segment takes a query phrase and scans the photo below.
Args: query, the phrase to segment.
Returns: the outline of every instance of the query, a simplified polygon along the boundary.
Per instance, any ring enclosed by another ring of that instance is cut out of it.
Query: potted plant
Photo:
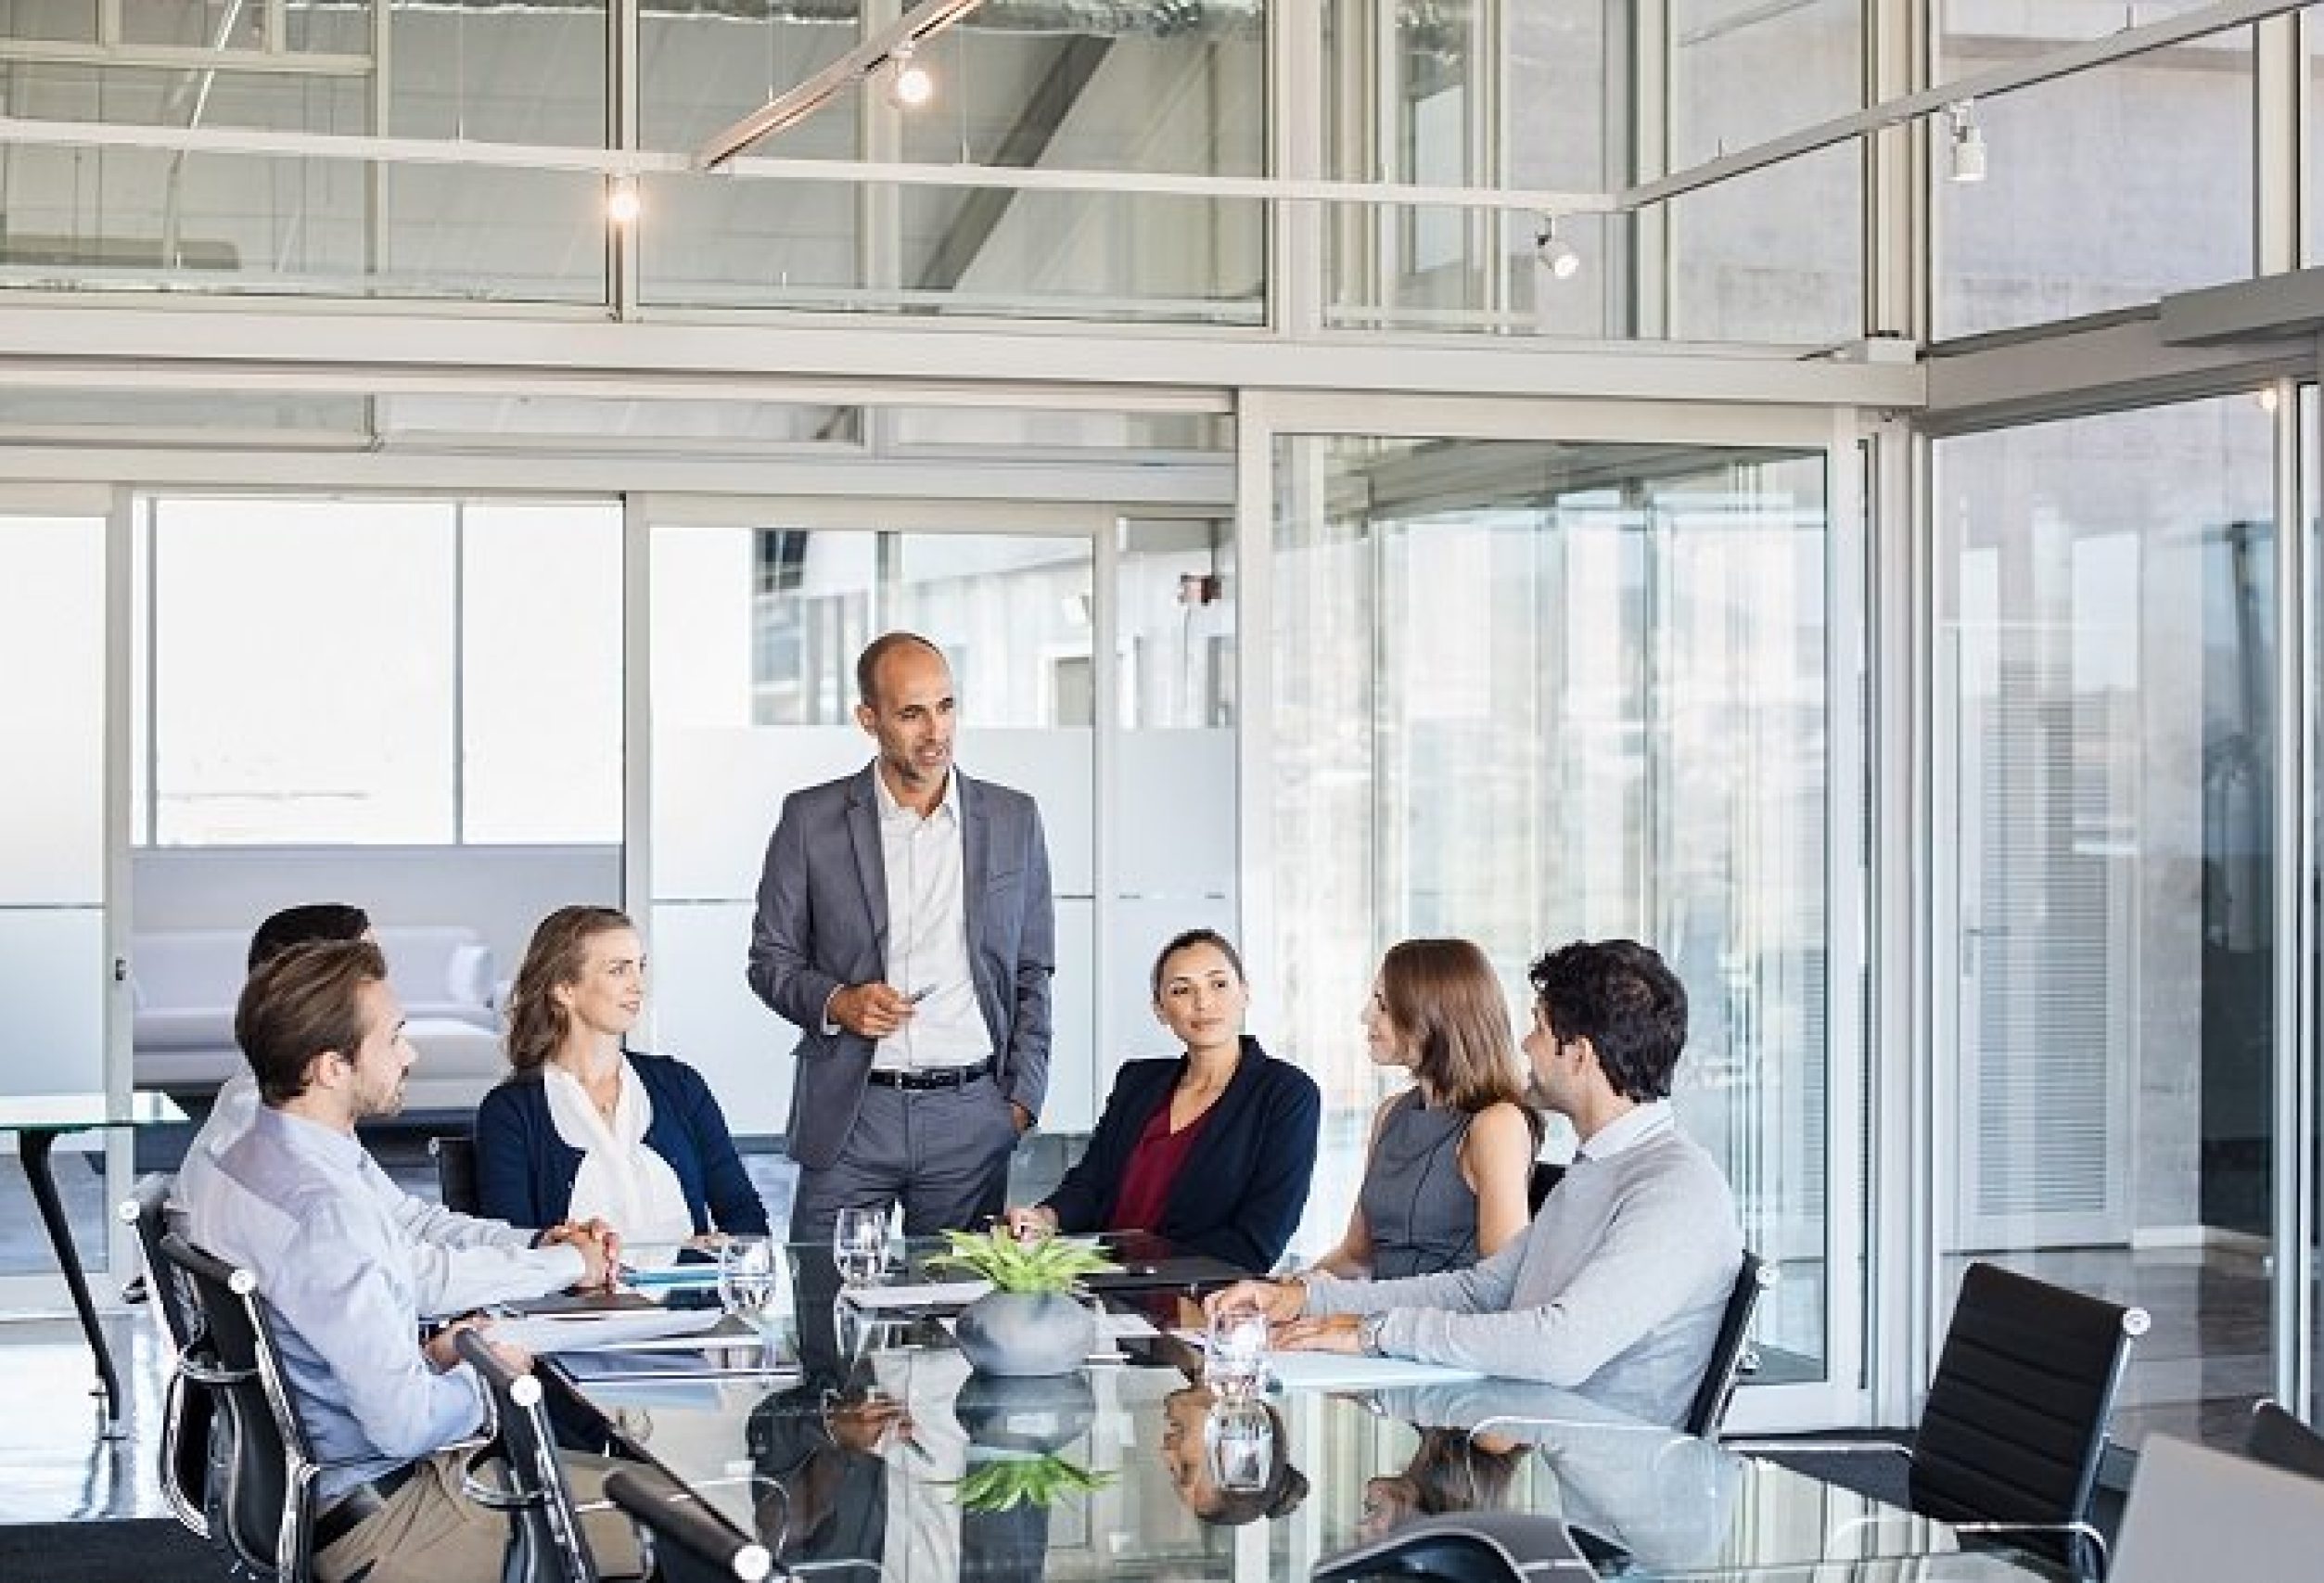
[[[969,1305],[959,1317],[955,1336],[974,1371],[1006,1376],[1056,1375],[1078,1370],[1096,1345],[1096,1319],[1073,1295],[1075,1284],[1084,1275],[1116,1270],[1091,1241],[1053,1237],[1021,1243],[1002,1227],[985,1234],[947,1231],[948,1251],[928,1260],[931,1267],[964,1270],[990,1282],[994,1289]]]

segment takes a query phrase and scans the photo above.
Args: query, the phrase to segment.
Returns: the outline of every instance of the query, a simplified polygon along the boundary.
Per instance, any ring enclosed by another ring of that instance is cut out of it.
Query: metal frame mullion
[[[639,0],[613,0],[607,14],[607,136],[611,148],[627,151],[637,147],[640,129],[640,98],[639,70],[642,57]],[[607,223],[607,303],[614,318],[626,321],[637,317],[639,302],[639,232],[647,216],[633,224]],[[608,204],[619,177],[607,175],[602,185]],[[630,176],[628,180],[643,185],[643,176]]]
[[[2314,898],[2317,729],[2315,682],[2318,639],[2310,583],[2310,530],[2302,495],[2302,450],[2319,437],[2304,432],[2298,386],[2289,378],[2277,383],[2275,479],[2277,665],[2276,673],[2274,1049],[2273,1298],[2275,1396],[2297,1412],[2310,1405],[2316,1372],[2308,1344],[2315,1318],[2312,1268],[2316,1243],[2317,1076],[2315,1056],[2317,903]]]

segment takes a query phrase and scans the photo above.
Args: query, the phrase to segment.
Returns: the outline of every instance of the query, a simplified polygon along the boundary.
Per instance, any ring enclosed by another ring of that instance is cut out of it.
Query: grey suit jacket
[[[792,1155],[802,1166],[821,1169],[835,1163],[857,1117],[875,1042],[847,1030],[824,1034],[827,1000],[836,988],[884,979],[888,920],[874,765],[849,777],[798,791],[786,798],[765,858],[749,955],[747,980],[763,1002],[801,1029],[787,1132]],[[1051,1039],[1051,980],[1055,958],[1051,876],[1038,806],[1027,794],[969,779],[955,768],[964,841],[963,893],[968,951],[978,1002],[992,1038],[1002,1092],[1037,1117],[1045,1094]]]

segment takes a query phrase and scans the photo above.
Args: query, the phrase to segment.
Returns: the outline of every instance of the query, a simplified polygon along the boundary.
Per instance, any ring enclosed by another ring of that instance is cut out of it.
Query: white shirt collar
[[[1578,1155],[1594,1159],[1610,1158],[1646,1142],[1675,1126],[1675,1117],[1668,1100],[1658,1100],[1639,1105],[1601,1130],[1578,1148]]]
[[[881,819],[885,822],[909,817],[916,823],[921,818],[917,811],[904,807],[890,791],[882,770],[875,761],[872,771]],[[927,818],[933,819],[948,816],[956,823],[959,817],[957,799],[958,778],[956,771],[948,768],[943,796]]]

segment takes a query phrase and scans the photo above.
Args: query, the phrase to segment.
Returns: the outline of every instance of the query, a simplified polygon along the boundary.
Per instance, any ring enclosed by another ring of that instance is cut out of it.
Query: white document
[[[994,1289],[990,1283],[980,1280],[849,1287],[842,1289],[844,1300],[866,1312],[919,1311],[963,1308]]]
[[[486,1334],[495,1342],[515,1346],[537,1355],[606,1347],[698,1334],[716,1326],[724,1316],[717,1309],[624,1310],[616,1312],[503,1320],[491,1324]]]

